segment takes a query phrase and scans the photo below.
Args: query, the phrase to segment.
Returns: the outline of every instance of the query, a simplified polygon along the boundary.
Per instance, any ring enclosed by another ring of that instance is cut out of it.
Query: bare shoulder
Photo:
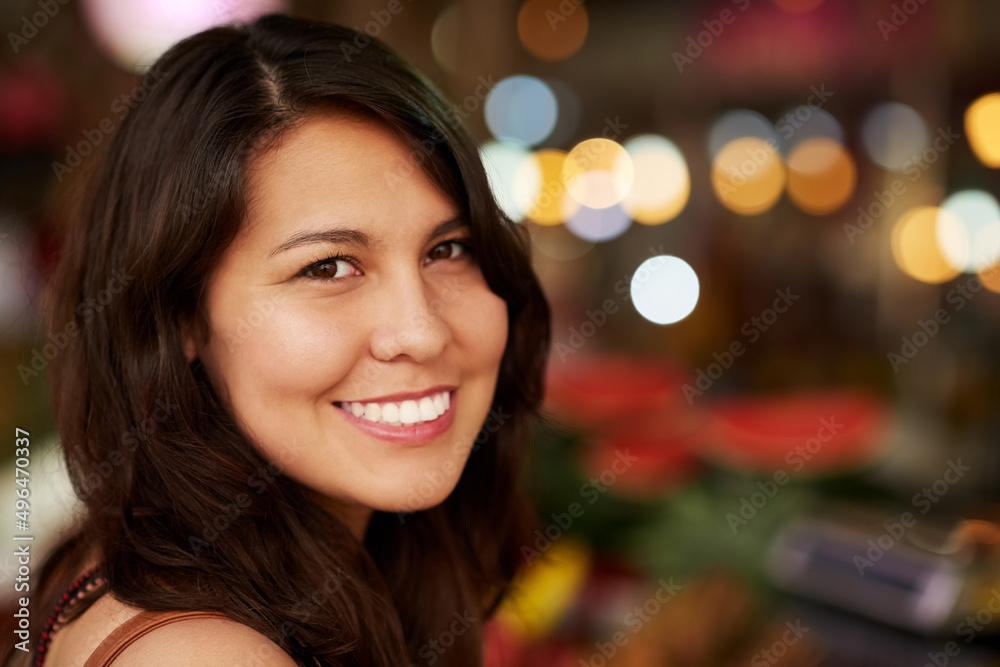
[[[266,636],[247,626],[229,619],[196,617],[166,624],[145,634],[126,649],[113,662],[114,667],[186,667],[190,665],[254,667],[273,665],[280,667],[298,667],[298,663]],[[84,612],[53,634],[47,652],[46,664],[76,667],[85,663],[103,641],[116,629],[143,611],[107,593],[93,602]]]
[[[298,663],[269,638],[250,627],[229,619],[217,618],[193,618],[167,624],[146,634],[126,649],[113,663],[114,667],[187,667],[191,665],[210,667],[254,667],[259,666],[298,667]]]

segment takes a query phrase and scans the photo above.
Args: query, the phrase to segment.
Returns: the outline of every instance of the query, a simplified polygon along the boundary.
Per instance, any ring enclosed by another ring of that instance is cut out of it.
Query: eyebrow
[[[337,228],[322,230],[297,232],[269,252],[268,258],[288,250],[303,246],[323,243],[328,244],[340,244],[370,249],[382,246],[384,242],[361,230],[345,228]],[[427,237],[427,241],[460,228],[467,224],[465,217],[460,215],[441,222],[433,228]]]

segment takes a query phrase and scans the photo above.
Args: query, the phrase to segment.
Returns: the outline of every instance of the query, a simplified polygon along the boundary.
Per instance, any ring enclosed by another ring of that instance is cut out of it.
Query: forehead
[[[384,122],[367,114],[338,110],[307,115],[283,133],[274,144],[250,162],[247,181],[248,203],[247,217],[241,230],[241,238],[268,237],[288,230],[294,225],[323,226],[349,221],[356,226],[394,221],[396,227],[406,222],[418,225],[457,213],[455,205],[425,173],[415,152]]]

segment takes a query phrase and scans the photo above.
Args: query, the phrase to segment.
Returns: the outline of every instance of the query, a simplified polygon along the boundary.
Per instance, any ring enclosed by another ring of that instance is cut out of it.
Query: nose
[[[434,287],[418,275],[408,274],[398,276],[379,287],[378,294],[372,296],[381,304],[371,336],[371,353],[379,361],[391,361],[401,356],[406,356],[419,363],[431,361],[442,353],[452,338],[451,328],[443,318],[439,308],[441,300],[435,298]]]

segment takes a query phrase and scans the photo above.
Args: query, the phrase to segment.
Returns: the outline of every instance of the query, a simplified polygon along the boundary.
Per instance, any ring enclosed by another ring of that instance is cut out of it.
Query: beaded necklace
[[[66,612],[79,600],[87,594],[105,583],[102,568],[98,566],[83,573],[59,599],[53,609],[42,631],[33,661],[33,667],[42,667],[44,663],[47,649],[55,632],[59,630],[66,622]]]

